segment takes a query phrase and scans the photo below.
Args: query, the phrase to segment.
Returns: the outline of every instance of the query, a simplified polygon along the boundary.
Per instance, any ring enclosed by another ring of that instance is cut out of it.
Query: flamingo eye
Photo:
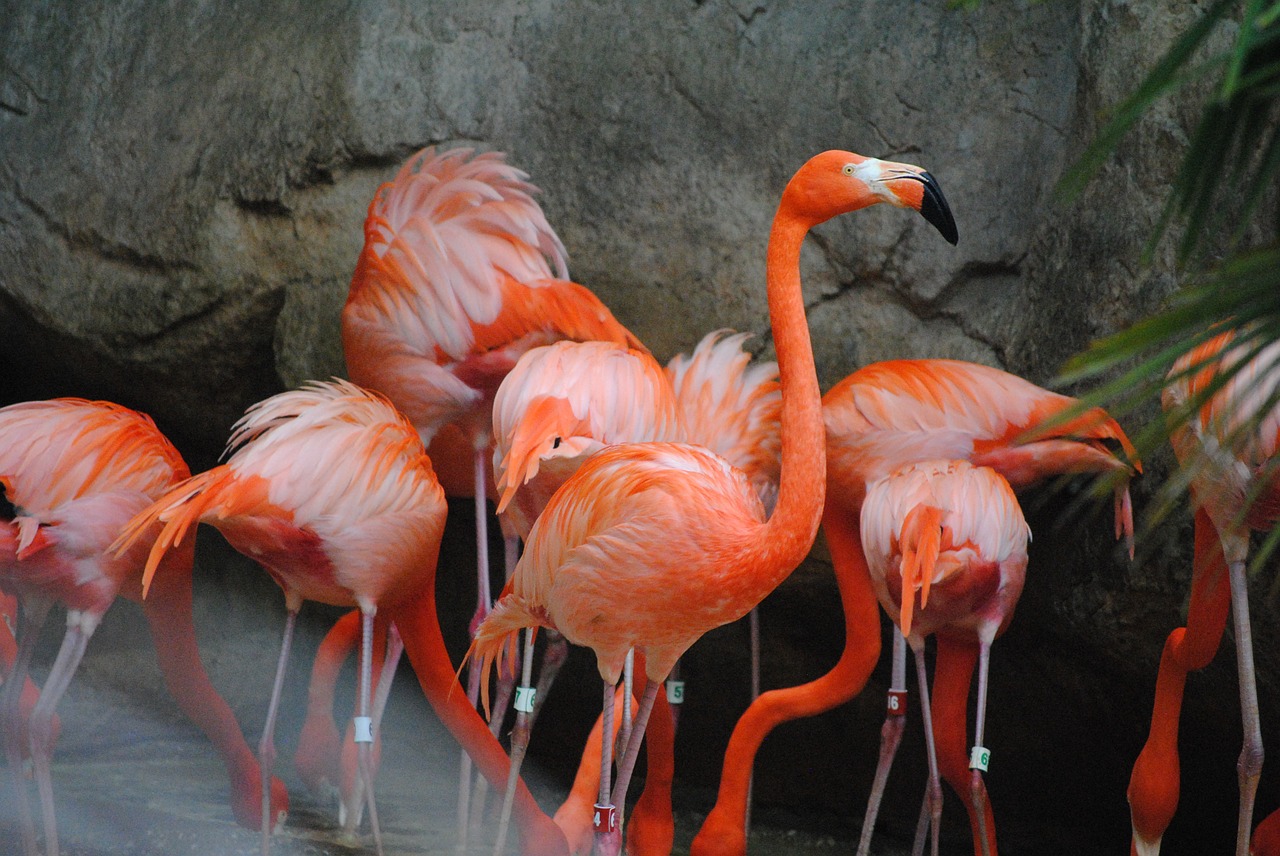
[[[842,170],[843,174],[847,176],[852,176],[855,172],[855,168],[853,164],[845,164]]]

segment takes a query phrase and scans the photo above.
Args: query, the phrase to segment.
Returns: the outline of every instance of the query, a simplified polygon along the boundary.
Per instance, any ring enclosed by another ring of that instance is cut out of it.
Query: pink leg
[[[25,682],[38,636],[52,604],[50,600],[27,597],[19,604],[18,651],[14,666],[4,685],[3,693],[0,697],[0,717],[3,717],[5,751],[19,808],[24,853],[28,856],[38,856],[34,820],[29,803],[22,769],[25,727],[22,721],[20,708],[21,690]]]
[[[54,664],[48,676],[36,707],[32,712],[29,728],[32,759],[40,798],[44,825],[46,852],[54,856],[59,852],[51,777],[52,733],[53,716],[57,705],[67,689],[84,654],[88,641],[102,616],[69,611],[67,631]]]
[[[371,750],[373,744],[372,705],[372,664],[373,630],[375,611],[362,609],[362,635],[359,670],[358,711],[355,730],[360,777],[367,802],[376,851],[381,856],[383,851],[372,781]]]
[[[294,608],[287,611],[285,628],[273,688],[263,732],[258,748],[262,783],[262,817],[270,817],[270,784],[276,752],[274,744],[274,732],[288,659],[298,610]],[[265,822],[262,826],[261,849],[263,856],[269,856],[271,827]]]
[[[614,740],[608,739],[614,732],[614,698],[617,688],[606,681],[603,685],[601,760],[597,803],[594,808],[594,827],[593,856],[617,856],[621,849],[621,832],[617,825],[618,811],[611,799],[611,782]],[[628,707],[631,701],[624,694],[622,703]]]
[[[929,808],[931,832],[930,837],[932,856],[938,856],[940,824],[943,804],[943,797],[933,733],[932,717],[930,707],[924,648],[922,643],[917,649],[913,644],[921,700],[920,704],[923,717],[929,768],[929,784],[926,798]]]
[[[628,651],[624,664],[623,681],[623,696],[627,701],[622,710],[622,724],[618,731],[615,753],[620,757],[624,756],[634,728],[633,716],[630,701],[634,696],[634,649]]]
[[[473,637],[476,629],[488,614],[492,601],[491,587],[489,577],[487,483],[485,463],[485,449],[477,448],[474,454],[474,497],[477,558],[477,608],[470,625],[470,630]],[[471,796],[472,762],[470,756],[464,752],[460,759],[458,818],[458,837],[457,850],[463,851],[467,850],[471,811]],[[468,667],[467,696],[473,707],[478,704],[480,692],[480,672],[473,660]]]
[[[384,656],[380,664],[375,662],[379,673],[373,695],[371,721],[370,781],[376,778],[381,744],[380,725],[399,660],[403,650],[403,642],[393,622],[387,622]],[[366,800],[366,791],[359,767],[360,744],[354,740],[355,724],[353,719],[351,730],[352,739],[348,745],[355,749],[354,759],[349,755],[344,755],[342,777],[343,788],[339,808],[339,820],[348,834],[353,834],[360,827]],[[375,622],[374,635],[375,646],[381,634],[379,622]],[[349,775],[354,760],[355,775]]]
[[[532,690],[532,670],[534,643],[534,630],[526,629],[520,686],[516,704],[517,713],[515,726],[511,736],[510,755],[510,767],[503,800],[494,852],[495,856],[501,856],[505,848],[508,828],[519,777],[519,770],[526,754],[530,732],[530,716],[534,700],[527,696]]]
[[[1243,723],[1244,742],[1237,766],[1240,795],[1237,834],[1236,856],[1248,856],[1253,810],[1263,759],[1263,754],[1248,604],[1247,579],[1244,561],[1234,561],[1229,564],[1232,604],[1233,626],[1236,641],[1239,688]]]
[[[626,752],[619,767],[617,780],[614,786],[611,801],[620,814],[624,811],[630,781],[637,759],[648,721],[658,693],[662,686],[662,681],[649,681],[641,698],[633,726],[633,733],[627,744]]]
[[[987,697],[990,642],[982,640],[980,644],[978,671],[978,692],[975,723],[975,742],[970,761],[971,772],[970,795],[982,847],[982,856],[991,856],[990,835],[987,829],[987,812],[986,807],[987,795],[982,775],[989,759],[989,753],[984,747],[985,715]]]
[[[494,737],[498,739],[510,705],[515,685],[516,676],[499,674],[492,704],[489,728]],[[470,816],[469,827],[472,832],[477,832],[483,823],[483,811],[487,799],[488,781],[484,776],[476,776],[470,801]],[[519,555],[519,539],[513,535],[506,535],[504,539],[504,578],[509,580],[518,561]],[[532,719],[528,725],[532,728]]]
[[[889,691],[886,717],[882,727],[880,754],[857,851],[858,856],[868,856],[870,843],[888,775],[902,737],[905,721],[905,689],[906,643],[900,632],[894,629],[893,640],[891,685]]]

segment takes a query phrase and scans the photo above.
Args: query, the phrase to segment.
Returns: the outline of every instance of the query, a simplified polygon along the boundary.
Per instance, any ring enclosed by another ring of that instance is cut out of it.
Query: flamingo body
[[[675,397],[662,369],[647,353],[606,342],[562,342],[535,349],[524,355],[499,389],[494,408],[494,469],[500,495],[499,511],[508,513],[518,534],[525,538],[551,497],[583,461],[606,446],[620,442],[681,441],[685,434]]]
[[[923,642],[924,637],[943,631],[991,641],[1007,627],[1025,580],[1029,530],[1010,486],[994,470],[960,461],[927,461],[905,467],[871,485],[860,515],[863,544],[879,600],[909,641]],[[932,536],[932,546],[923,543]]]
[[[130,517],[190,473],[178,452],[146,416],[115,404],[73,398],[20,403],[0,409],[0,481],[14,510],[13,519],[0,522],[0,588],[15,594],[26,607],[12,686],[23,686],[33,644],[49,604],[59,602],[69,610],[63,647],[31,716],[31,740],[22,742],[14,731],[18,699],[5,699],[6,752],[12,765],[26,743],[31,748],[45,816],[46,843],[51,852],[57,848],[48,765],[57,728],[53,711],[70,682],[92,633],[117,594],[139,599],[147,548],[139,546],[119,554],[110,548]],[[210,683],[197,654],[191,610],[191,544],[166,559],[168,582],[144,609],[167,686],[189,717],[202,728],[223,756],[230,774],[234,814],[240,823],[256,830],[264,824],[259,769],[229,708]],[[288,809],[288,796],[281,782],[272,779],[268,794],[268,828],[278,824]],[[35,850],[29,819],[23,829],[24,849]]]
[[[767,521],[759,498],[743,473],[706,449],[681,444],[626,444],[609,447],[591,458],[556,493],[535,525],[507,592],[477,632],[472,651],[486,669],[503,654],[508,637],[519,628],[536,625],[555,627],[572,641],[592,646],[604,684],[604,734],[610,734],[614,687],[629,647],[644,650],[649,680],[612,794],[609,787],[611,741],[603,740],[600,797],[623,807],[638,747],[659,686],[678,657],[705,631],[742,616],[783,580],[806,555],[815,536],[823,501],[825,461],[820,401],[800,286],[800,246],[810,228],[836,215],[883,202],[920,211],[952,241],[956,228],[934,179],[916,166],[884,162],[843,151],[829,151],[811,158],[788,183],[774,219],[767,257],[768,300],[781,386],[781,466],[777,505]],[[598,845],[613,853],[621,848],[620,830],[597,830]]]
[[[357,384],[386,393],[429,442],[443,424],[460,424],[477,449],[488,445],[491,403],[500,382],[525,350],[561,339],[607,340],[642,348],[588,289],[566,280],[564,248],[532,196],[537,192],[524,173],[505,163],[501,154],[458,149],[439,153],[427,148],[409,160],[391,182],[381,187],[371,203],[365,225],[365,242],[342,315],[342,335],[349,376]]]

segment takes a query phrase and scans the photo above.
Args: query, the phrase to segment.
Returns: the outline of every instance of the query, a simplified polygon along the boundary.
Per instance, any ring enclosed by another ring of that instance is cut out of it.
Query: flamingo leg
[[[913,842],[912,856],[922,856],[930,826],[930,799],[927,786],[922,800]]]
[[[626,751],[619,766],[617,778],[612,792],[611,801],[621,815],[624,809],[630,781],[639,753],[645,730],[657,696],[663,682],[659,681],[649,681],[646,686],[636,713],[633,728],[633,733],[627,744]],[[621,836],[618,828],[618,844]],[[618,826],[623,825],[620,817]],[[624,710],[631,705],[624,705]]]
[[[376,609],[362,607],[362,634],[360,656],[358,699],[358,713],[355,724],[359,774],[367,802],[376,851],[381,856],[383,852],[380,829],[373,789],[372,764],[373,729],[371,712],[372,702],[372,670],[374,623]],[[348,816],[353,831],[356,812],[352,811]]]
[[[515,675],[507,675],[499,674],[493,699],[492,714],[489,723],[489,728],[494,737],[498,738],[512,699],[515,685]],[[470,802],[471,810],[469,827],[472,832],[477,832],[483,822],[483,809],[487,799],[488,781],[484,776],[476,776]],[[504,535],[504,578],[509,580],[518,561],[519,555],[519,538],[513,535]],[[540,704],[541,682],[538,691],[535,695],[535,707]],[[531,718],[529,725],[531,730],[532,724]]]
[[[299,606],[291,604],[287,607],[285,627],[272,692],[262,736],[258,747],[261,775],[262,817],[269,817],[270,812],[271,780],[276,753],[274,742],[274,733],[279,707]],[[264,823],[261,830],[261,851],[264,856],[268,856],[270,848],[270,838],[273,830],[268,824]]]
[[[980,838],[982,856],[992,856],[989,834],[987,827],[986,794],[982,773],[986,768],[989,754],[984,747],[985,717],[987,698],[990,642],[983,639],[980,645],[978,668],[978,694],[975,724],[975,743],[970,763],[971,769],[970,796]]]
[[[614,740],[608,737],[614,733],[614,698],[617,687],[604,680],[602,723],[601,758],[597,803],[594,808],[594,819],[593,856],[617,856],[621,848],[621,835],[616,823],[617,813],[615,805],[611,800],[611,782]],[[630,699],[623,695],[623,705],[629,707]]]
[[[37,638],[53,602],[47,599],[27,597],[20,602],[20,613],[17,637],[18,649],[14,665],[0,694],[0,717],[3,717],[5,751],[19,808],[24,853],[30,856],[38,854],[33,817],[28,799],[22,768],[24,726],[20,710],[21,692],[29,669]]]
[[[530,735],[530,717],[532,704],[527,704],[522,700],[518,700],[516,722],[511,736],[510,757],[511,761],[503,800],[494,852],[494,856],[500,856],[505,849],[507,833],[519,777],[519,770],[526,754]],[[534,646],[534,630],[530,628],[525,630],[525,645],[522,664],[521,689],[527,692],[532,687],[532,670]]]
[[[485,448],[475,448],[473,463],[474,483],[474,499],[477,557],[477,607],[469,628],[473,638],[476,629],[490,611],[492,599],[489,569],[488,542],[488,510],[486,498],[487,484],[485,461]],[[472,758],[465,751],[460,758],[457,823],[458,835],[457,849],[461,852],[467,850],[471,814],[473,810],[471,804]],[[480,673],[474,661],[468,667],[467,697],[474,708],[478,703],[480,692]],[[482,811],[483,807],[477,807],[477,811]]]
[[[635,652],[632,648],[627,654],[624,662],[623,677],[623,696],[626,701],[622,710],[622,724],[618,731],[616,753],[619,758],[624,756],[633,731],[633,714],[630,701],[634,696],[634,662]]]
[[[888,775],[901,740],[905,724],[905,695],[906,643],[901,633],[895,629],[893,633],[892,670],[886,717],[882,727],[879,759],[868,803],[857,852],[858,856],[868,856],[870,843]]]
[[[1237,856],[1248,856],[1253,810],[1263,759],[1263,754],[1248,604],[1247,579],[1244,561],[1232,561],[1229,565],[1234,633],[1236,640],[1239,687],[1243,724],[1244,742],[1237,766],[1240,794],[1236,852]]]
[[[381,723],[394,679],[397,666],[404,650],[403,641],[393,621],[387,624],[385,650],[373,691],[371,720],[371,731],[374,739],[372,744],[370,772],[370,781],[376,778],[381,744]],[[340,805],[340,814],[345,829],[351,834],[360,827],[365,803],[365,791],[363,779],[358,774],[350,801],[355,822],[347,829],[345,821],[347,810],[346,805]],[[378,627],[375,623],[375,646],[380,635]]]
[[[927,679],[924,646],[912,644],[915,658],[925,735],[929,769],[929,780],[926,801],[929,808],[931,852],[932,856],[938,856],[940,825],[943,801],[929,698],[929,691]]]
[[[53,745],[52,721],[57,705],[68,688],[101,616],[71,610],[68,614],[67,629],[61,647],[45,683],[38,702],[31,715],[29,726],[31,753],[43,816],[46,852],[51,856],[57,856],[59,851],[51,776],[51,760]]]
[[[545,644],[534,700],[534,709],[530,715],[530,728],[532,728],[542,707],[549,689],[568,656],[569,647],[566,639],[556,631],[544,628],[543,633]]]

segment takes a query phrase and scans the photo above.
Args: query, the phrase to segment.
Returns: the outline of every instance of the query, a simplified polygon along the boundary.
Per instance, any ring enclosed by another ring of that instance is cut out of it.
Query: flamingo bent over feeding
[[[500,382],[525,350],[562,339],[609,341],[645,350],[587,288],[567,280],[564,247],[533,198],[537,191],[526,174],[506,163],[502,154],[461,148],[440,152],[428,147],[408,160],[392,181],[381,186],[371,202],[365,224],[365,239],[342,314],[342,337],[349,378],[358,384],[384,393],[408,417],[429,447],[444,426],[454,426],[471,450],[477,550],[477,606],[473,626],[490,608],[486,493],[492,441],[492,400]],[[471,756],[462,755],[458,833],[466,835]],[[478,686],[472,676],[467,693],[474,704]],[[508,535],[507,556],[515,556],[514,539]]]
[[[39,629],[55,601],[69,609],[63,644],[30,719],[30,748],[42,806],[47,851],[58,853],[50,771],[56,705],[66,691],[95,629],[118,594],[139,600],[146,553],[140,549],[116,556],[108,549],[130,517],[190,472],[179,454],[147,416],[112,403],[66,398],[17,404],[0,409],[0,479],[14,517],[0,524],[0,587],[17,595],[22,614],[14,669],[6,681],[0,708],[7,756],[18,792],[24,853],[36,853],[35,835],[19,768],[23,751],[19,701]],[[166,685],[188,717],[203,730],[223,756],[230,777],[233,810],[239,823],[254,829],[281,824],[288,807],[288,795],[279,779],[269,779],[265,804],[259,768],[230,709],[209,681],[197,652],[192,612],[192,550],[189,546],[166,559],[166,582],[143,607]]]
[[[144,544],[151,549],[143,581],[144,592],[170,548],[178,546],[201,521],[217,527],[235,548],[261,564],[284,591],[288,617],[259,753],[265,778],[274,762],[274,727],[296,618],[304,599],[359,608],[362,615],[362,645],[356,722],[362,772],[376,847],[382,849],[368,762],[374,727],[371,715],[372,629],[377,609],[413,598],[433,575],[447,510],[444,497],[416,431],[382,396],[337,379],[278,394],[251,407],[232,430],[228,462],[178,484],[135,517],[118,540],[121,552]],[[270,829],[263,829],[262,850],[268,852]]]
[[[817,530],[824,491],[824,449],[820,399],[800,287],[800,247],[809,229],[832,217],[882,202],[918,210],[950,240],[955,240],[955,225],[935,180],[920,168],[831,150],[809,160],[788,183],[774,219],[767,257],[768,302],[781,383],[781,473],[776,508],[767,521],[759,497],[741,472],[702,447],[668,443],[626,444],[609,447],[590,457],[553,497],[532,530],[507,592],[478,629],[471,652],[487,671],[524,627],[544,626],[559,630],[570,642],[593,648],[603,683],[604,734],[610,733],[615,687],[629,649],[644,650],[648,682],[611,791],[612,741],[603,739],[596,847],[608,855],[620,852],[621,834],[618,821],[647,719],[660,686],[677,659],[706,631],[743,616],[781,582],[807,555]]]

